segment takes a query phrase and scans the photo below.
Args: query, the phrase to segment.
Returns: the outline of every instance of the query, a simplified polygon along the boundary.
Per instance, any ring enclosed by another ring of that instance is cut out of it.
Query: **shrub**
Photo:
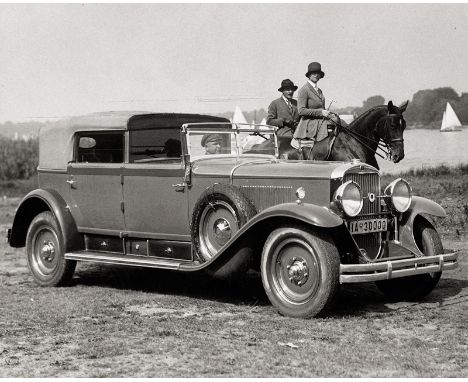
[[[0,137],[0,180],[28,179],[32,176],[36,174],[38,163],[38,139],[20,140],[15,140],[4,137]]]

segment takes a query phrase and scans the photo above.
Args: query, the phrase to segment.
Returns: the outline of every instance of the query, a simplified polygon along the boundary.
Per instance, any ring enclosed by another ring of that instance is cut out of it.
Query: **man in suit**
[[[269,125],[279,127],[278,135],[283,136],[292,137],[300,118],[297,108],[297,102],[292,97],[297,88],[291,80],[286,79],[281,82],[281,87],[277,90],[283,93],[281,97],[271,102],[268,109],[268,114],[266,122]]]
[[[305,85],[299,90],[298,97],[298,111],[301,119],[294,134],[294,138],[291,143],[292,147],[299,147],[298,140],[301,140],[301,146],[313,146],[314,141],[320,141],[328,136],[328,120],[337,118],[335,114],[326,109],[325,104],[325,98],[321,90],[317,85],[318,81],[326,75],[321,68],[321,64],[317,62],[313,62],[308,65],[308,70],[305,75],[308,79]]]

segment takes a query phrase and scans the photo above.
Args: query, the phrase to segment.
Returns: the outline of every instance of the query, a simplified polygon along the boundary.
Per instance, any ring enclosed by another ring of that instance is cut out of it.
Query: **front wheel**
[[[376,282],[377,287],[386,296],[395,300],[401,300],[416,301],[421,299],[430,293],[435,288],[439,281],[441,276],[441,272],[430,273]],[[414,232],[414,237],[417,244],[425,256],[435,256],[443,253],[443,246],[437,231],[425,220],[415,221]]]
[[[66,284],[72,277],[76,265],[76,261],[68,260],[64,259],[64,247],[61,232],[57,221],[51,212],[47,211],[39,214],[33,219],[27,232],[26,249],[28,264],[30,270],[35,280],[39,285],[46,286],[58,286]]]
[[[261,262],[261,276],[265,291],[272,304],[276,307],[281,314],[292,317],[305,318],[313,317],[327,310],[331,304],[339,283],[339,267],[340,263],[338,251],[329,236],[318,232],[313,232],[299,228],[283,227],[275,230],[270,234],[264,246]]]

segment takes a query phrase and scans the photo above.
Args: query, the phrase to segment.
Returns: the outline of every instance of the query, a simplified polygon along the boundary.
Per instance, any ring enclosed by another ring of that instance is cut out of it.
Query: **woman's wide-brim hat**
[[[291,89],[295,91],[299,88],[289,79],[286,79],[281,82],[281,86],[278,90],[278,91],[282,92],[286,90]]]
[[[219,134],[213,133],[204,134],[201,140],[201,144],[204,148],[208,142],[217,142],[222,143],[223,141],[223,137]]]
[[[325,75],[321,68],[321,64],[317,62],[313,62],[308,65],[308,70],[306,74],[304,75],[307,77],[311,77],[309,76],[313,73],[320,73],[321,77],[323,78]]]

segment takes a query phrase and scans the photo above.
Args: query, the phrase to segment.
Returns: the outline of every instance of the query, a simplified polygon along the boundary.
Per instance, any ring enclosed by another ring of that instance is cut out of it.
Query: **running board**
[[[73,260],[93,262],[108,264],[142,267],[147,267],[163,269],[178,270],[180,269],[180,265],[187,262],[182,262],[178,260],[169,260],[165,259],[130,255],[85,251],[78,251],[76,252],[65,253],[64,257],[68,260]]]

